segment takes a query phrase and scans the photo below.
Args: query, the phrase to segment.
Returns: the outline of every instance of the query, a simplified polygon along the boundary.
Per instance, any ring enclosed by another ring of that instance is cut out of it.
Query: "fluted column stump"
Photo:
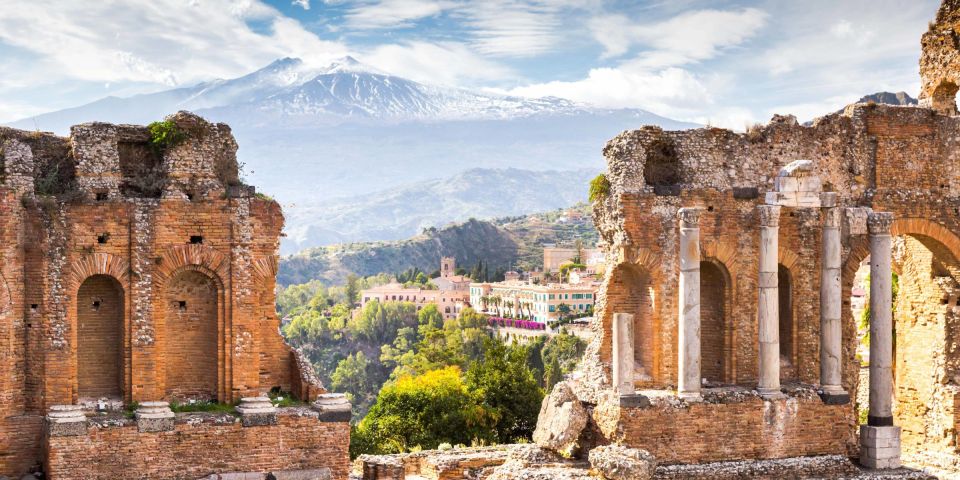
[[[820,397],[825,404],[834,405],[841,405],[850,403],[850,395],[842,386],[842,326],[841,321],[842,303],[840,210],[837,205],[837,194],[833,192],[825,192],[820,195],[823,216],[820,295]]]
[[[699,220],[701,208],[682,208],[677,212],[680,223],[679,248],[680,254],[679,295],[679,325],[678,397],[688,401],[702,401],[701,388],[701,329],[700,306],[700,265]]]
[[[778,244],[780,205],[759,205],[758,209],[760,220],[760,235],[758,293],[758,302],[759,376],[757,390],[764,399],[783,398],[780,388],[779,302],[778,283]]]
[[[898,468],[900,464],[900,428],[893,425],[892,405],[893,397],[892,359],[893,338],[892,313],[891,226],[894,216],[888,212],[875,212],[867,216],[870,248],[870,334],[869,403],[868,424],[860,427],[860,463],[869,468],[883,469]]]

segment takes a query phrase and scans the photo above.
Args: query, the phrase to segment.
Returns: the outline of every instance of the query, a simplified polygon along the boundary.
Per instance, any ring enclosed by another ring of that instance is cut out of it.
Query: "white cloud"
[[[498,81],[517,77],[514,71],[474,53],[464,44],[453,42],[440,43],[410,42],[403,44],[382,45],[362,55],[363,61],[380,69],[396,75],[427,83],[460,86],[480,82]]]
[[[311,5],[310,4],[310,0],[293,0],[292,5],[298,6],[304,9],[305,10],[310,10]]]
[[[373,3],[362,4],[355,7],[346,15],[347,22],[350,27],[358,29],[374,29],[407,27],[417,20],[438,15],[444,11],[457,5],[453,2],[444,0],[380,0]]]
[[[644,48],[634,62],[647,67],[660,67],[681,65],[686,63],[713,58],[721,49],[738,45],[756,34],[766,23],[768,15],[759,9],[748,8],[737,11],[703,10],[684,13],[660,22],[649,24],[635,24],[625,15],[619,14],[598,16],[591,19],[588,24],[595,38],[605,49],[603,56],[607,58],[623,56],[635,46]]]
[[[473,45],[479,52],[490,55],[513,57],[525,57],[537,55],[551,50],[561,39],[560,27],[561,23],[560,12],[569,5],[544,1],[498,0],[486,0],[468,4],[458,11],[473,37]]]
[[[510,89],[506,93],[531,97],[556,96],[605,108],[642,108],[663,115],[673,115],[677,118],[683,117],[712,101],[707,85],[690,72],[680,68],[670,68],[657,72],[650,72],[620,68],[598,68],[590,70],[586,78],[576,81],[554,81]]]
[[[103,82],[146,82],[166,85],[187,83],[217,77],[229,77],[243,74],[283,56],[300,56],[317,59],[332,59],[348,53],[341,43],[322,40],[295,21],[259,1],[247,0],[208,0],[186,9],[182,0],[138,0],[119,3],[95,2],[54,1],[41,8],[29,0],[11,0],[0,12],[0,44],[32,52],[36,57],[34,74],[39,82],[52,79],[72,79]],[[252,21],[272,26],[271,33],[258,33],[252,30],[247,23]]]

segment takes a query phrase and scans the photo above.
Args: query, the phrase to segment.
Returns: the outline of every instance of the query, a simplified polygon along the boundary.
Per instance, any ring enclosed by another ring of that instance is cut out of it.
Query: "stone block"
[[[650,400],[646,395],[636,394],[620,395],[619,400],[619,404],[621,408],[648,408],[651,404]]]
[[[594,448],[589,453],[588,457],[592,468],[601,474],[603,479],[614,480],[647,480],[653,478],[656,470],[657,462],[653,455],[643,450],[613,444]]]
[[[55,405],[50,407],[46,420],[48,434],[52,437],[63,436],[75,436],[86,435],[88,424],[87,418],[83,412],[82,407],[78,405]]]
[[[860,462],[864,467],[878,469],[899,468],[901,451],[900,444],[900,427],[892,426],[885,426],[881,427],[862,425],[860,429]]]
[[[832,393],[820,392],[819,395],[824,404],[829,405],[845,405],[850,403],[850,397],[849,393]]]
[[[352,417],[352,407],[345,395],[338,393],[329,393],[319,395],[317,399],[312,403],[312,408],[319,413],[318,419],[322,422],[349,422]]]
[[[319,468],[321,469],[281,471],[275,471],[271,473],[276,480],[331,480],[333,477],[331,470],[328,468]]]
[[[169,407],[168,402],[162,401],[150,401],[141,403],[135,414],[139,433],[145,433],[167,431],[171,431],[174,429],[175,415]]]
[[[573,456],[579,449],[580,436],[587,424],[588,415],[586,410],[567,382],[559,382],[550,394],[543,399],[536,428],[533,434],[533,439],[536,444],[546,449],[554,451],[568,457]]]
[[[241,398],[241,403],[236,409],[241,415],[241,422],[244,427],[249,427],[271,425],[277,424],[277,410],[268,397],[261,396],[259,397],[247,397]]]

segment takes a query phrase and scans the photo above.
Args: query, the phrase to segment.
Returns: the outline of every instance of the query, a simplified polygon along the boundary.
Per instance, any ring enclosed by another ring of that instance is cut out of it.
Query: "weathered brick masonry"
[[[678,382],[678,240],[677,211],[682,207],[700,207],[702,376],[714,385],[756,385],[759,370],[758,325],[759,218],[757,212],[782,168],[794,160],[810,159],[825,191],[835,192],[842,212],[843,385],[849,393],[857,390],[856,325],[848,303],[856,270],[868,255],[866,209],[893,212],[894,270],[901,274],[896,314],[895,423],[903,428],[904,452],[934,450],[956,456],[955,367],[958,361],[955,334],[960,248],[960,171],[957,167],[959,119],[924,108],[859,104],[801,127],[792,117],[780,117],[743,135],[711,128],[669,133],[653,126],[624,133],[609,142],[605,150],[609,167],[610,195],[595,205],[597,225],[613,260],[599,299],[597,337],[587,356],[596,360],[591,383],[610,384],[612,314],[621,312],[635,315],[637,388],[673,389]],[[780,322],[780,372],[782,383],[820,384],[820,302],[821,234],[824,220],[821,208],[783,207],[779,218]],[[768,450],[761,434],[745,449],[759,458],[805,455],[806,442],[829,436],[827,454],[852,452],[853,429],[837,430],[835,421],[853,427],[855,414],[852,404],[815,406],[801,401],[797,409],[814,408],[825,420],[805,422],[803,429],[786,429],[784,449]],[[626,433],[618,437],[625,443],[661,451],[645,439],[669,436],[670,423],[623,417],[620,424]],[[709,447],[720,438],[691,435],[683,446],[658,452],[660,460],[692,462],[716,460]],[[700,412],[721,431],[740,425],[745,406],[718,405]],[[661,182],[662,171],[672,172],[671,182]],[[754,401],[757,419],[765,403]],[[698,416],[692,412],[684,421],[696,423]],[[766,419],[780,426],[781,419]]]
[[[278,245],[283,219],[279,205],[240,182],[235,154],[237,147],[229,128],[183,112],[170,117],[186,139],[159,152],[150,148],[147,127],[96,123],[73,126],[70,137],[0,128],[0,252],[4,261],[0,265],[0,475],[19,475],[42,463],[43,417],[51,406],[89,403],[104,399],[118,403],[204,399],[230,403],[277,388],[309,401],[324,391],[310,368],[281,338],[274,303]],[[291,434],[300,421],[284,420],[274,433],[245,431],[238,426],[224,455],[247,448],[261,452],[249,464],[251,470],[267,464],[268,451],[257,436],[294,439],[320,455],[333,443],[348,445],[348,432],[342,419],[330,424],[315,421],[300,434]],[[148,457],[149,435],[126,427],[93,431],[88,441],[98,445],[120,442],[100,450],[79,450],[86,437],[57,440],[49,446],[62,454],[58,460],[116,467],[89,459],[99,451],[122,451],[146,457],[127,459],[133,467]],[[205,465],[214,470],[218,453],[211,430],[193,443],[191,429],[178,428],[175,437],[212,457]],[[191,455],[171,455],[167,468],[178,469]],[[243,461],[223,461],[223,468],[241,468]],[[333,456],[328,467],[348,460]]]
[[[133,421],[120,425],[100,425],[91,427],[88,435],[52,437],[48,449],[48,474],[54,478],[84,480],[121,478],[114,472],[131,472],[126,478],[165,479],[199,479],[213,472],[260,472],[328,469],[332,479],[346,479],[349,472],[349,443],[345,441],[349,434],[349,425],[345,422],[319,422],[316,412],[280,412],[277,424],[252,428],[243,427],[239,420],[229,415],[201,421],[202,415],[194,415],[191,422],[185,418],[177,422],[174,430],[149,434],[139,433]]]

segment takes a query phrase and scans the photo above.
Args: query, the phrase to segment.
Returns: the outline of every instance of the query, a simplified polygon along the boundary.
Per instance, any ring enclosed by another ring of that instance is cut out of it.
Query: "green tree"
[[[546,365],[543,380],[544,385],[547,391],[551,391],[556,384],[562,380],[563,374],[557,356],[553,356],[549,358],[549,363]]]
[[[408,451],[413,448],[434,449],[441,443],[460,444],[471,444],[474,439],[482,438],[489,430],[490,419],[488,414],[468,389],[461,376],[461,370],[457,367],[447,367],[415,376],[405,376],[381,389],[376,402],[367,415],[359,424],[356,430],[359,442],[367,451],[352,453],[399,453]]]
[[[347,303],[352,306],[358,302],[360,292],[359,277],[352,273],[347,276],[345,288],[345,294]]]
[[[370,363],[364,353],[360,351],[340,361],[331,376],[331,387],[336,391],[345,392],[350,394],[356,399],[361,400],[367,396],[369,381],[368,383],[367,371]]]
[[[418,313],[418,317],[419,325],[428,325],[438,329],[442,329],[444,324],[443,320],[443,316],[439,311],[437,305],[432,303],[423,307]]]
[[[467,387],[480,401],[494,421],[491,441],[498,443],[510,443],[523,439],[529,439],[536,425],[541,402],[544,394],[533,372],[526,364],[526,349],[522,347],[509,347],[498,339],[490,338],[487,342],[483,361],[474,362],[467,371],[466,378]]]

